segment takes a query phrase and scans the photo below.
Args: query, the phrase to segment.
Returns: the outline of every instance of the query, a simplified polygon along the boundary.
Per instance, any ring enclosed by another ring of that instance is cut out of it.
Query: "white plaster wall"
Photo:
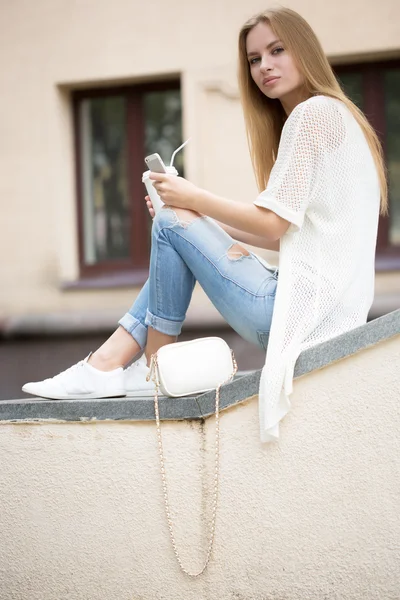
[[[62,291],[61,283],[77,279],[78,272],[76,208],[70,103],[70,89],[152,79],[172,74],[181,75],[184,110],[184,135],[193,139],[187,150],[187,174],[192,181],[238,200],[250,201],[254,198],[255,186],[248,156],[240,108],[236,96],[236,50],[238,30],[245,19],[265,6],[264,0],[251,0],[245,3],[223,0],[192,3],[182,0],[139,2],[128,0],[80,0],[73,2],[66,0],[15,0],[0,2],[0,94],[2,105],[0,113],[0,198],[1,220],[0,253],[0,317],[60,311],[127,309],[138,290]],[[288,0],[286,4],[303,14],[317,31],[328,54],[342,61],[354,56],[400,53],[398,30],[400,7],[398,0],[381,0],[378,11],[374,2],[363,0],[340,1],[324,4],[316,0]],[[396,286],[398,274],[391,279]]]
[[[0,596],[1,600],[216,600],[398,600],[400,587],[400,521],[399,444],[400,336],[295,381],[292,410],[282,423],[280,444],[262,445],[258,437],[258,409],[256,397],[221,414],[221,481],[215,552],[208,570],[200,580],[191,580],[179,573],[170,544],[164,514],[157,450],[155,423],[98,422],[80,423],[0,424]],[[162,425],[172,509],[176,524],[177,540],[186,566],[197,569],[204,556],[206,525],[199,516],[210,498],[213,458],[214,422],[210,418],[204,426],[196,422],[169,422]]]

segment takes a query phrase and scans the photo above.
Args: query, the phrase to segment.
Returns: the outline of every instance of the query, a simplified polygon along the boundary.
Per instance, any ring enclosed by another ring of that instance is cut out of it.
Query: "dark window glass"
[[[350,72],[346,73],[341,73],[339,76],[339,81],[344,91],[349,98],[362,110],[364,110],[364,104],[363,93],[362,89],[363,85],[362,74],[355,72]]]
[[[151,220],[144,202],[145,189],[141,181],[142,174],[146,169],[144,158],[147,154],[158,152],[168,165],[173,151],[182,144],[181,96],[178,82],[169,82],[131,87],[79,92],[74,93],[79,213],[80,264],[82,277],[102,274],[108,272],[142,270],[148,267],[150,243],[149,234]],[[173,162],[182,176],[184,170],[183,159],[184,153],[180,151]]]
[[[389,181],[390,213],[389,243],[393,245],[400,245],[400,69],[387,70],[384,74],[384,87],[386,130],[386,150]]]
[[[127,149],[126,100],[122,97],[84,99],[80,105],[81,121],[81,149],[82,171],[81,189],[83,205],[84,243],[84,261],[87,266],[103,261],[129,257],[129,204],[127,174]]]
[[[170,160],[174,150],[182,144],[182,131],[181,124],[182,120],[181,111],[181,99],[179,90],[167,90],[145,93],[144,98],[145,143],[145,150],[146,154],[158,152],[166,165],[170,165]],[[176,156],[174,160],[174,165],[177,169],[179,174],[183,176],[183,160],[184,148]]]
[[[151,154],[157,152],[161,157],[166,166],[170,165],[170,161],[173,153],[182,143],[182,122],[180,90],[166,90],[145,93],[143,100],[145,129],[144,133],[145,155]],[[174,166],[178,171],[179,175],[184,176],[184,169],[183,164],[184,148],[176,154],[174,161]],[[148,231],[147,233],[150,246],[151,232],[151,221],[149,218],[148,225]]]

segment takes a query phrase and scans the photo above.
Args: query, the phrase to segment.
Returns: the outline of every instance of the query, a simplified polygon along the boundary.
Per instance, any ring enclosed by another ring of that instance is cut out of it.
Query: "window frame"
[[[179,77],[167,80],[123,86],[111,86],[91,89],[75,90],[72,94],[72,101],[75,159],[75,184],[78,230],[79,281],[89,280],[89,288],[96,277],[103,288],[118,282],[123,285],[144,283],[148,275],[150,247],[148,232],[149,214],[144,200],[145,189],[141,179],[146,167],[144,161],[145,133],[143,97],[146,93],[182,89]],[[105,97],[124,96],[126,100],[127,154],[127,168],[130,227],[130,252],[128,258],[115,260],[104,260],[92,265],[86,264],[84,260],[84,233],[82,177],[82,130],[80,122],[80,105],[83,100]]]
[[[386,134],[385,104],[383,72],[392,69],[400,69],[400,59],[369,62],[362,62],[346,64],[333,64],[332,67],[336,75],[340,78],[341,74],[352,73],[362,73],[363,111],[374,128],[382,145],[385,160],[387,155]],[[375,263],[377,271],[400,270],[400,245],[390,245],[389,240],[390,216],[390,196],[389,199],[389,216],[380,215]]]

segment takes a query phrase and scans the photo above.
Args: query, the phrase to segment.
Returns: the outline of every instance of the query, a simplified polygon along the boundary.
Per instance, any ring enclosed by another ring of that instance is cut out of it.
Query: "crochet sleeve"
[[[345,127],[342,115],[335,101],[324,97],[315,97],[298,105],[292,112],[283,127],[277,157],[271,172],[267,187],[254,202],[255,205],[269,209],[292,224],[288,232],[298,231],[302,226],[305,214],[311,200],[319,172],[323,167],[323,157],[325,153],[333,151],[339,147],[345,138]]]

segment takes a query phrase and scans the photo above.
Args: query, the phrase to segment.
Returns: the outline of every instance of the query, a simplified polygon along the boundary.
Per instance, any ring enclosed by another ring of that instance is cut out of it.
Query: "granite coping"
[[[76,399],[57,401],[31,397],[33,398],[0,401],[0,422],[81,421],[146,421],[155,419],[153,398],[121,398],[88,400]],[[399,309],[305,351],[299,356],[295,368],[294,377],[296,378],[328,365],[392,337],[400,335],[400,309]],[[202,419],[215,413],[215,392],[211,391],[198,396],[177,398],[163,397],[159,398],[160,418],[166,420]],[[261,370],[240,375],[221,389],[220,402],[221,410],[241,402],[258,393]]]

